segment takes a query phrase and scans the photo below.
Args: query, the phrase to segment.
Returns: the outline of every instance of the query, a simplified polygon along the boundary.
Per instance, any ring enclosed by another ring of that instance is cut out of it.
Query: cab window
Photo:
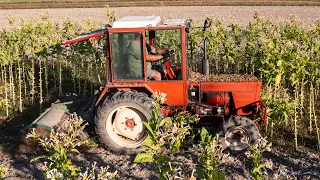
[[[113,76],[115,80],[143,80],[144,73],[143,72],[143,57],[142,34],[133,32],[131,33],[115,33],[111,34],[112,57],[113,63]]]

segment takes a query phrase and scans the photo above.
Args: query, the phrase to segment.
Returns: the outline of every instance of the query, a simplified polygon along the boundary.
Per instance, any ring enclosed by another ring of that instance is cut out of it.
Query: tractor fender
[[[102,91],[98,99],[95,104],[97,107],[103,98],[104,99],[109,96],[111,97],[115,92],[122,91],[133,91],[142,92],[146,93],[149,97],[155,92],[151,87],[146,84],[130,83],[115,83],[111,84],[107,84]]]

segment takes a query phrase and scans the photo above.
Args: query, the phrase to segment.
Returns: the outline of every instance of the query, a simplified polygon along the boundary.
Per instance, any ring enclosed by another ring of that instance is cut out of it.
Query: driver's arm
[[[163,58],[163,56],[161,55],[157,55],[147,54],[146,56],[146,60],[149,61],[157,61]]]
[[[162,54],[166,52],[167,51],[173,50],[170,48],[156,48],[152,46],[150,46],[151,50],[150,48],[151,51],[149,51],[153,54]]]
[[[170,48],[154,48],[157,55],[158,54],[162,54],[166,52],[167,51],[173,50]]]

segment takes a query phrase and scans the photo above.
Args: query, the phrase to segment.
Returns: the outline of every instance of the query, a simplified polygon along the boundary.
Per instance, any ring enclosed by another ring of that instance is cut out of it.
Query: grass
[[[19,9],[50,8],[90,8],[103,7],[108,4],[111,7],[121,7],[144,6],[181,6],[182,4],[185,6],[320,6],[320,0],[219,0],[215,1],[209,0],[156,0],[157,2],[150,0],[0,0],[0,9]]]

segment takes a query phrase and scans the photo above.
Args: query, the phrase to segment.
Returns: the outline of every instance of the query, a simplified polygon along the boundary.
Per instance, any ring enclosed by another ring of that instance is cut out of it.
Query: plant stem
[[[312,101],[313,102],[312,107],[314,122],[316,130],[318,145],[318,149],[320,149],[320,129],[318,127],[316,112],[315,107],[315,102],[314,104],[315,100],[315,93],[313,88],[312,91],[313,89],[312,94],[311,92],[313,98]]]
[[[31,104],[34,105],[35,88],[35,65],[34,58],[32,58],[32,62],[30,63],[32,63],[31,72],[31,82],[32,86],[31,89],[32,87],[31,92]]]
[[[4,83],[5,89],[4,87],[5,91],[5,95],[6,109],[6,116],[9,117],[9,107],[8,92],[7,77],[7,69],[5,65],[4,67]]]
[[[21,68],[20,61],[16,62],[18,63],[18,74],[19,78],[18,76],[19,86],[19,111],[22,112],[23,108],[22,92],[22,83],[21,72]]]
[[[310,83],[309,98],[309,133],[311,134],[313,129],[312,126],[312,119],[313,121],[312,117],[313,113],[312,115],[312,108],[313,100],[312,102],[314,94],[313,93],[313,85],[314,84]]]
[[[62,59],[62,56],[60,52],[59,53],[58,57],[59,65],[59,96],[62,96],[62,61],[61,63]]]
[[[12,64],[14,63],[11,63],[9,67],[9,74],[10,90],[11,96],[13,104],[13,107],[16,107],[15,87],[14,80],[13,66]]]
[[[298,90],[299,92],[298,88],[299,90],[298,86],[298,82],[295,86],[295,100],[294,107],[295,111],[294,120],[294,133],[295,145],[295,149],[298,150],[298,138],[297,123],[298,116],[297,113],[297,104],[299,103]]]
[[[42,57],[38,57],[39,63],[39,97],[40,113],[42,112],[43,95],[42,79],[42,60],[41,62]]]

